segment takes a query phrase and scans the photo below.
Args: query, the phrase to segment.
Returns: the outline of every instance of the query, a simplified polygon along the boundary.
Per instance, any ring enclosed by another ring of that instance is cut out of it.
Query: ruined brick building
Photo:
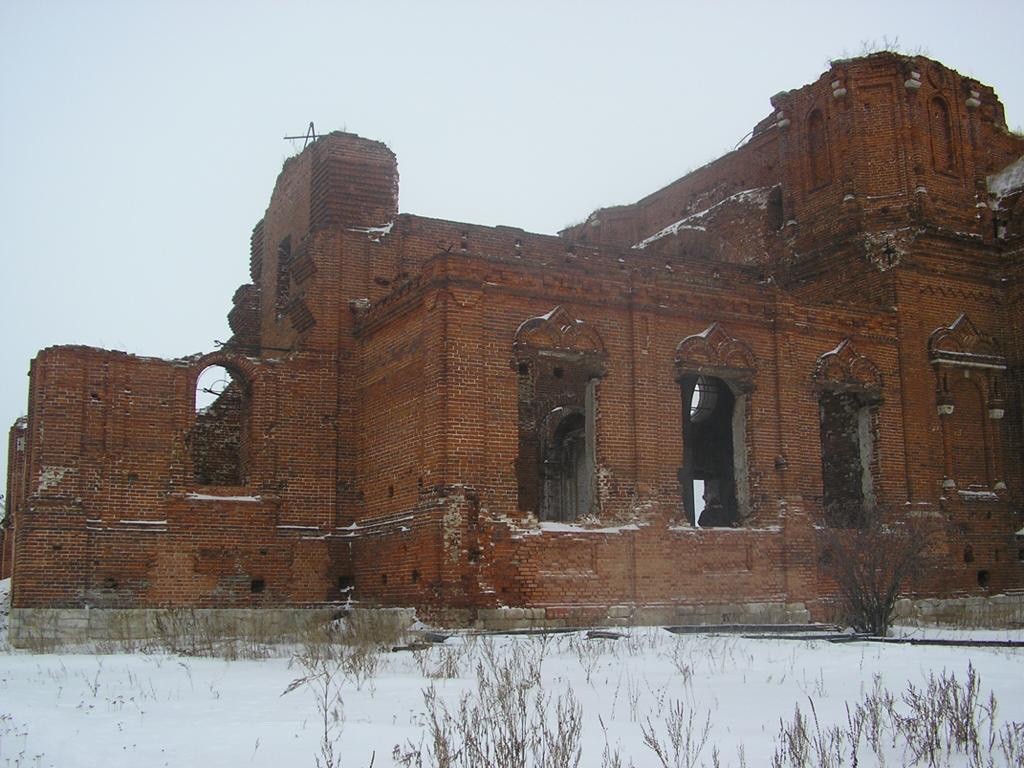
[[[825,616],[833,585],[823,576],[818,531],[859,525],[875,509],[890,521],[923,517],[941,524],[942,538],[928,553],[937,567],[913,585],[917,596],[946,598],[1024,593],[1022,438],[1024,427],[1024,137],[1010,133],[993,89],[926,58],[885,53],[836,63],[809,86],[778,94],[744,146],[631,205],[602,209],[555,237],[399,214],[396,158],[382,143],[343,133],[326,135],[286,162],[251,241],[250,282],[236,291],[229,317],[233,336],[218,352],[167,361],[72,345],[43,349],[31,364],[28,417],[12,427],[9,479],[14,622],[34,611],[169,606],[285,608],[354,599],[363,605],[407,605],[452,621],[803,620]],[[212,365],[228,372],[214,404],[196,409],[197,380]]]

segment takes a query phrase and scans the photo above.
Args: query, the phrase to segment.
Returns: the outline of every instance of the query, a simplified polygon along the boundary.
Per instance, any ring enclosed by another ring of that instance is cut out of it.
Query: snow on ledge
[[[994,501],[998,500],[998,496],[995,492],[989,491],[959,490],[958,493],[961,498],[965,500],[988,501]]]
[[[208,494],[192,493],[187,493],[185,497],[192,500],[211,501],[225,501],[248,502],[262,502],[261,496],[225,496]]]
[[[730,527],[707,526],[707,527],[683,525],[672,525],[668,527],[668,531],[688,533],[713,532],[720,532],[727,533],[731,532],[742,533],[776,533],[782,530],[781,526],[776,525],[772,525],[755,528],[739,526],[734,527]]]
[[[127,520],[123,519],[118,521],[120,524],[131,525],[154,526],[167,526],[168,522],[166,519],[164,520],[153,521],[149,520]]]
[[[637,524],[628,524],[620,526],[597,528],[588,528],[576,525],[566,523],[550,522],[539,522],[539,533],[551,532],[551,533],[616,534],[626,531],[636,531],[641,529]]]

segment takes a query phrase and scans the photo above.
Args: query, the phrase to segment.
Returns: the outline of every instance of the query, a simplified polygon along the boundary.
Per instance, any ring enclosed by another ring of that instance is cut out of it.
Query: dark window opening
[[[973,548],[969,545],[964,549],[963,558],[964,563],[971,563],[974,561],[974,557]]]
[[[581,412],[574,412],[562,417],[549,444],[544,460],[544,470],[545,496],[542,508],[542,519],[560,521],[571,521],[589,512],[591,498],[590,489],[592,478],[587,459],[585,418]]]
[[[192,460],[195,483],[206,485],[243,485],[245,481],[246,444],[248,431],[249,397],[243,380],[221,366],[210,366],[201,373],[197,380],[195,422],[189,433],[187,440]]]
[[[990,574],[988,570],[979,570],[977,573],[977,582],[980,587],[985,588],[989,587],[990,581]]]
[[[870,468],[872,439],[871,435],[870,410],[856,394],[826,391],[819,396],[819,417],[824,514],[827,524],[836,527],[862,527],[866,524],[868,511],[873,503],[873,488]]]
[[[578,355],[550,355],[543,352],[525,362],[532,376],[519,376],[518,406],[519,448],[516,466],[520,510],[536,514],[541,521],[571,521],[594,514],[596,506],[596,471],[594,423],[598,362],[597,358]]]
[[[683,465],[680,476],[684,506],[690,523],[702,527],[723,527],[737,525],[740,515],[737,490],[737,466],[738,462],[737,445],[734,435],[737,429],[743,434],[743,414],[737,408],[737,399],[726,382],[718,378],[692,375],[681,380],[684,410],[683,429]],[[742,439],[739,443],[741,451],[745,444]]]
[[[418,569],[413,569],[411,573],[411,582],[417,584],[420,579],[420,574]]]
[[[337,584],[339,592],[348,592],[354,588],[355,581],[353,576],[349,575],[342,575],[337,577]]]
[[[257,594],[261,593],[265,591],[266,585],[264,578],[256,578],[251,580],[250,586],[250,590],[252,594]]]

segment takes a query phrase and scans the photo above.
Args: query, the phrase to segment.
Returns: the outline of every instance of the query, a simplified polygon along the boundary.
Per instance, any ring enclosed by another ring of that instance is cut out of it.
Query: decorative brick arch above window
[[[194,388],[197,379],[204,370],[212,366],[220,366],[227,369],[240,378],[250,390],[259,377],[259,364],[248,357],[221,350],[217,350],[195,358],[188,358],[191,368],[191,386]]]
[[[948,365],[1005,370],[1007,366],[1006,359],[1000,352],[999,344],[996,340],[980,331],[966,314],[961,314],[951,325],[938,328],[929,337],[929,357],[932,363],[938,365]]]
[[[882,375],[875,363],[857,350],[853,341],[849,337],[834,348],[818,357],[812,377],[819,389],[833,391],[854,393],[869,401],[880,399],[882,387]]]
[[[757,365],[756,360],[749,346],[731,335],[716,321],[701,333],[686,337],[677,345],[675,361],[677,379],[694,374],[707,375],[723,379],[742,389],[752,388]]]
[[[575,318],[561,306],[557,306],[546,314],[528,319],[521,324],[516,331],[513,346],[516,351],[536,349],[566,350],[604,354],[605,348],[600,336],[594,328]]]

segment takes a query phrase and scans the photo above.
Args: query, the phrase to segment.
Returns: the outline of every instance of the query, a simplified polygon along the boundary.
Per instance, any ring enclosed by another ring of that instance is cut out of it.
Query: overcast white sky
[[[923,52],[994,87],[1005,103],[1010,127],[1024,126],[1023,2],[714,3],[600,2],[435,3],[349,2],[55,2],[0,0],[0,271],[6,331],[0,349],[0,424],[4,429],[26,410],[28,363],[39,348],[72,342],[170,358],[208,350],[229,335],[225,318],[234,288],[247,280],[249,233],[264,210],[283,160],[299,148],[280,137],[303,132],[312,119],[321,133],[340,128],[384,141],[397,153],[401,177],[400,208],[410,213],[553,233],[600,206],[633,201],[732,148],[770,108],[769,96],[811,82],[836,58],[861,53],[865,42],[897,39],[902,51]],[[0,469],[6,466],[6,435],[0,443]]]

